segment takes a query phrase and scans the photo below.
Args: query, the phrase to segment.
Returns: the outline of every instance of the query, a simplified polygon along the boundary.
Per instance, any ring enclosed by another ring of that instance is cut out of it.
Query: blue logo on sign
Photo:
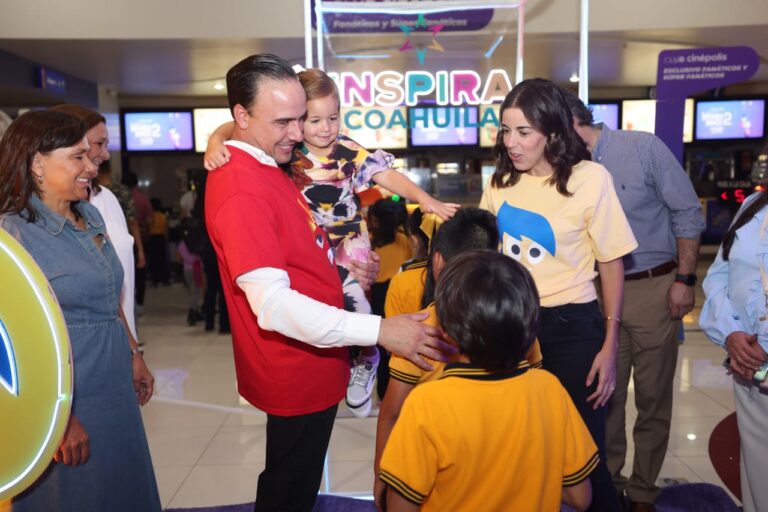
[[[18,395],[18,383],[16,362],[10,338],[3,322],[0,319],[0,384],[13,395]]]

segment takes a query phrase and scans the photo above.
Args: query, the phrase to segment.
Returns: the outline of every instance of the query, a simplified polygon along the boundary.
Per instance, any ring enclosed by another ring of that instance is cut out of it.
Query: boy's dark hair
[[[434,253],[440,253],[446,264],[458,255],[468,251],[485,249],[498,250],[499,234],[495,215],[483,209],[472,207],[466,207],[458,210],[453,217],[441,225],[433,237],[429,253],[424,293],[422,297],[422,308],[428,307],[434,300],[435,280],[433,266]]]
[[[250,111],[251,106],[258,93],[258,89],[262,81],[267,80],[281,81],[290,80],[298,80],[297,76],[289,62],[277,56],[270,54],[256,54],[245,58],[233,66],[227,73],[226,77],[227,93],[230,110],[234,117],[234,106],[238,104]]]
[[[522,360],[537,336],[539,321],[539,298],[535,284],[529,272],[521,265],[512,259],[497,252],[485,250],[464,253],[452,260],[441,273],[435,296],[437,317],[443,329],[458,345],[460,353],[468,357],[471,363],[493,373],[507,372],[515,369]]]

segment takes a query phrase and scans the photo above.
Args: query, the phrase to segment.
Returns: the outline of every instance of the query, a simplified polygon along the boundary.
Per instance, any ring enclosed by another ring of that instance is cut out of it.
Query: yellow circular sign
[[[65,431],[71,407],[72,383],[70,344],[63,315],[56,299],[43,273],[26,250],[8,233],[0,228],[0,418],[4,418],[0,438],[0,501],[12,498],[31,485],[49,465]]]

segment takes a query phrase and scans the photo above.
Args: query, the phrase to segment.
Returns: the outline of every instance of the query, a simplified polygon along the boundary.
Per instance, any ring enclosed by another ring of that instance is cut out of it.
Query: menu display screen
[[[125,139],[127,151],[189,151],[193,149],[192,112],[130,112],[124,114]]]
[[[649,99],[647,100],[624,100],[622,103],[622,129],[627,130],[633,130],[654,133],[655,129],[656,100]]]
[[[120,117],[118,113],[104,113],[103,115],[106,120],[106,125],[108,133],[108,151],[119,151],[122,149],[121,142],[121,136]]]
[[[232,116],[229,108],[198,108],[193,110],[195,141],[195,152],[204,153],[207,146],[208,140],[213,132],[224,123],[232,121]]]
[[[437,146],[474,145],[478,144],[478,107],[470,106],[468,107],[431,107],[427,108],[417,107],[409,108],[409,120],[411,128],[411,145],[416,146]]]
[[[495,147],[500,124],[499,116],[500,104],[491,104],[489,105],[483,105],[480,107],[479,136],[479,142],[481,147]]]
[[[407,115],[405,107],[347,107],[341,109],[341,124],[340,133],[350,138],[365,148],[372,151],[378,149],[402,149],[407,148]]]
[[[762,138],[765,134],[765,100],[761,99],[742,100],[700,101],[696,104],[695,127],[695,136],[697,140],[742,139]]]
[[[603,123],[610,129],[615,130],[620,128],[619,121],[619,105],[616,103],[592,103],[587,106],[592,110],[593,118],[595,123]]]

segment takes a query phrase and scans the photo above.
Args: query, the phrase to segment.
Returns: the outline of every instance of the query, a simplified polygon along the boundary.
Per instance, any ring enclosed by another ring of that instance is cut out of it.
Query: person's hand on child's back
[[[228,163],[231,155],[227,147],[223,144],[209,144],[204,155],[204,166],[207,171],[212,171]]]
[[[360,262],[356,260],[351,260],[349,263],[349,272],[359,283],[363,290],[368,291],[375,281],[380,270],[380,258],[378,254],[371,250],[368,255],[367,262]]]
[[[434,213],[444,221],[450,219],[456,212],[460,208],[460,204],[450,203],[444,203],[429,196],[418,203],[423,213]]]

